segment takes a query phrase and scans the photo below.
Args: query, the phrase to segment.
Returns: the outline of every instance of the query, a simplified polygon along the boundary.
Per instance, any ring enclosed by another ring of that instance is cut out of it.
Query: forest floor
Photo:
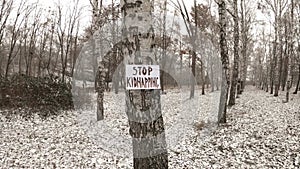
[[[225,125],[217,126],[215,123],[219,92],[207,93],[204,97],[197,92],[194,100],[187,99],[189,94],[186,90],[173,89],[167,90],[167,94],[162,96],[162,110],[165,122],[169,156],[169,168],[196,168],[279,168],[300,168],[300,95],[291,95],[291,100],[287,103],[282,102],[285,96],[283,92],[277,97],[253,87],[247,87],[246,91],[237,100],[237,104],[228,109],[228,119]],[[0,111],[0,168],[110,168],[132,168],[131,139],[128,133],[128,123],[125,112],[124,95],[121,93],[117,95],[112,92],[105,94],[105,121],[95,122],[95,106],[87,107],[84,111],[80,110],[65,113],[61,115],[43,120],[37,116],[28,119],[24,119],[17,115],[7,117],[4,110]]]

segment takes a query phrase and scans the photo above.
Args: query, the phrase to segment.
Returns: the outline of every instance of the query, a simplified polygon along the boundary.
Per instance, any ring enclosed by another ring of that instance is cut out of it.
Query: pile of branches
[[[64,110],[68,110],[73,109],[73,105],[71,89],[71,85],[67,83],[63,82],[58,79],[55,79],[47,77],[34,77],[23,75],[14,75],[8,78],[0,77],[0,109],[4,110],[18,110],[22,109],[27,111],[20,111],[18,112],[22,112],[22,116],[30,116],[34,113],[37,113],[42,116],[46,117],[52,115],[56,115]],[[12,111],[17,113],[18,111]]]

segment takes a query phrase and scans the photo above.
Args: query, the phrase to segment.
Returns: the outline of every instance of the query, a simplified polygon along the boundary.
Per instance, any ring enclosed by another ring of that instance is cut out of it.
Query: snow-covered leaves
[[[198,96],[192,100],[187,100],[188,93],[173,90],[162,96],[162,107],[164,114],[166,129],[166,134],[169,146],[169,168],[300,168],[300,162],[300,103],[299,95],[292,95],[293,99],[288,103],[282,103],[282,98],[276,98],[264,92],[250,88],[238,99],[236,105],[229,109],[227,124],[216,127],[213,114],[214,110],[213,102],[214,92],[204,96]],[[131,150],[126,116],[124,111],[125,106],[121,106],[120,102],[123,98],[122,94],[116,95],[109,92],[106,96],[105,109],[106,122],[96,122],[86,117],[89,121],[94,130],[103,135],[100,143],[94,138],[90,129],[83,125],[83,121],[78,121],[78,117],[94,112],[66,112],[61,115],[43,120],[37,116],[26,120],[17,115],[7,118],[1,112],[0,119],[0,159],[1,167],[8,168],[16,167],[49,168],[57,167],[62,168],[132,168],[132,157],[116,154],[106,147],[108,141],[113,148],[121,138],[129,142],[122,143],[124,150]],[[189,114],[181,114],[191,112],[196,116],[194,117]],[[204,124],[201,129],[196,126],[200,124]],[[111,132],[109,138],[105,131]],[[177,139],[174,143],[171,139]]]

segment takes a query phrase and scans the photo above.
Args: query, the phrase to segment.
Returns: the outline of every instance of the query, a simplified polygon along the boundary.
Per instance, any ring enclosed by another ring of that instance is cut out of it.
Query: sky
[[[28,0],[34,2],[38,1],[38,3],[42,6],[46,8],[50,7],[51,8],[55,8],[57,4],[61,4],[63,7],[68,8],[69,5],[70,7],[70,4],[74,4],[74,2],[75,0],[41,0]],[[83,8],[83,12],[81,18],[82,24],[89,24],[87,23],[91,22],[91,9],[90,5],[89,0],[79,0],[79,7],[81,7]]]
[[[90,0],[79,0],[79,6],[84,8],[81,17],[81,22],[82,32],[91,22],[91,16],[92,12],[91,11]],[[50,8],[56,8],[57,3],[58,4],[62,4],[60,5],[64,6],[66,10],[70,4],[74,4],[74,0],[27,0],[28,3],[31,3],[38,2],[39,5],[44,7],[45,9]],[[256,20],[265,21],[266,25],[262,26],[261,27],[258,22],[256,26],[260,29],[268,28],[269,31],[270,29],[270,22],[268,21],[266,16],[260,12],[256,10]],[[186,5],[189,11],[194,4],[194,1],[192,0],[184,0],[184,2]],[[168,9],[173,10],[174,3],[177,4],[177,0],[168,0]],[[108,5],[113,1],[111,0],[103,0],[104,4]],[[202,3],[206,4],[207,0],[197,0],[197,3]],[[182,21],[180,21],[182,29],[186,28],[185,27]],[[169,12],[168,17],[169,17],[173,18],[173,14]],[[217,15],[217,9],[215,6],[215,11],[212,12],[216,15]],[[257,0],[252,0],[251,3],[255,2]],[[118,0],[114,0],[118,3],[120,1]],[[179,16],[178,19],[181,19],[181,16]],[[182,0],[179,0],[179,2],[182,2]],[[18,1],[22,1],[20,0],[15,0]],[[154,1],[158,1],[160,0],[156,0]],[[214,0],[209,0],[211,1],[213,1]]]
[[[51,8],[55,8],[57,4],[61,4],[61,5],[66,7],[73,3],[75,1],[73,0],[36,0],[28,0],[29,3],[33,3],[38,2],[39,4],[40,5],[46,8],[51,7]],[[82,16],[84,20],[86,20],[90,21],[91,19],[91,9],[89,0],[79,0],[79,6],[84,8],[83,16]],[[185,1],[186,6],[187,6],[189,10],[193,4],[193,0],[187,0],[189,1]],[[111,4],[112,0],[103,0],[104,5],[106,5]],[[172,4],[170,0],[168,0],[168,8],[172,8],[171,5]],[[197,0],[197,2],[201,2],[203,0]],[[118,3],[120,1],[118,0],[114,0]],[[176,0],[171,0],[176,3],[177,3]],[[19,1],[21,0],[17,0]]]

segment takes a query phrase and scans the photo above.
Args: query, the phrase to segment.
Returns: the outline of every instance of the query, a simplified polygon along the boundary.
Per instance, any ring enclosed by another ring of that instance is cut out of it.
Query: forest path
[[[283,103],[285,92],[278,97],[252,87],[247,87],[245,92],[237,100],[237,104],[229,109],[228,114],[228,123],[220,127],[209,137],[193,143],[190,146],[195,148],[193,152],[194,156],[190,158],[194,163],[192,168],[279,168],[300,168],[300,147],[299,143],[300,139],[300,99],[299,95],[291,95],[291,101],[287,103]],[[182,153],[183,158],[190,156],[184,153]],[[190,160],[186,158],[187,162]]]

